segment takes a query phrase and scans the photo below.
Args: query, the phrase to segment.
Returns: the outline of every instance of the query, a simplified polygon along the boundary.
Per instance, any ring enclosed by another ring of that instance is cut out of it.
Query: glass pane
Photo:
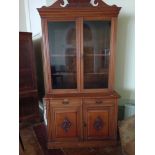
[[[85,89],[89,89],[108,88],[108,80],[109,66],[110,46],[110,40],[111,22],[109,21],[85,21],[84,24],[84,70],[84,87]]]
[[[51,73],[52,83],[52,88],[55,89],[76,89],[77,87],[77,81],[76,62],[76,35],[75,22],[50,22],[49,21],[48,26],[49,47],[50,57]]]

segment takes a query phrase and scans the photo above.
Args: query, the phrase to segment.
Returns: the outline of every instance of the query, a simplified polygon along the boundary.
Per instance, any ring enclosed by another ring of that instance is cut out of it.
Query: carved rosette
[[[65,130],[63,131],[68,132],[72,125],[72,124],[67,117],[66,117],[61,125],[61,127]]]
[[[98,116],[95,121],[94,124],[95,125],[93,125],[96,130],[101,130],[103,127],[103,123],[102,119]]]
[[[63,4],[60,3],[61,8],[62,7],[66,7],[69,3],[68,0],[63,0]]]
[[[96,5],[97,7],[99,3],[97,1],[95,4],[95,0],[90,0],[90,3],[91,5],[96,7]]]

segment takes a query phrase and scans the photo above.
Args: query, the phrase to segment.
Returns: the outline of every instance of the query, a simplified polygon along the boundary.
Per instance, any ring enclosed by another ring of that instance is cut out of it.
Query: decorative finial
[[[95,5],[95,0],[91,0],[90,3],[92,5],[96,7],[96,5],[97,7],[99,3],[97,2]]]
[[[68,0],[63,0],[63,3],[65,4],[60,4],[61,7],[65,7],[69,4]]]

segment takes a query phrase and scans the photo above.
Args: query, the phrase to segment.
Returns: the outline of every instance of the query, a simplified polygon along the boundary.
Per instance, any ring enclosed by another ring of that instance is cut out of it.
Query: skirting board
[[[77,142],[48,142],[48,149],[52,149],[63,148],[81,148],[90,147],[88,148],[93,147],[105,147],[110,146],[114,146],[119,142],[116,140],[108,140],[104,141],[93,141]]]

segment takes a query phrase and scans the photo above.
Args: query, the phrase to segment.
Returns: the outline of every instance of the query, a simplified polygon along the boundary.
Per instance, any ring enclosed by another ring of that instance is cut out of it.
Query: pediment
[[[100,0],[57,0],[55,3],[50,6],[43,6],[43,7],[38,9],[39,12],[42,17],[48,17],[55,13],[57,14],[61,14],[65,13],[69,14],[73,12],[71,11],[76,11],[76,14],[81,14],[81,11],[86,12],[92,12],[96,10],[106,14],[110,14],[116,16],[117,16],[121,8],[115,5],[111,5],[111,6],[105,3],[104,1]]]
[[[58,0],[50,6],[46,7],[46,6],[41,7],[45,9],[46,8],[61,8],[76,7],[111,7],[109,8],[113,7],[117,7],[118,6],[114,5],[111,6],[105,3],[104,1],[100,0]]]

